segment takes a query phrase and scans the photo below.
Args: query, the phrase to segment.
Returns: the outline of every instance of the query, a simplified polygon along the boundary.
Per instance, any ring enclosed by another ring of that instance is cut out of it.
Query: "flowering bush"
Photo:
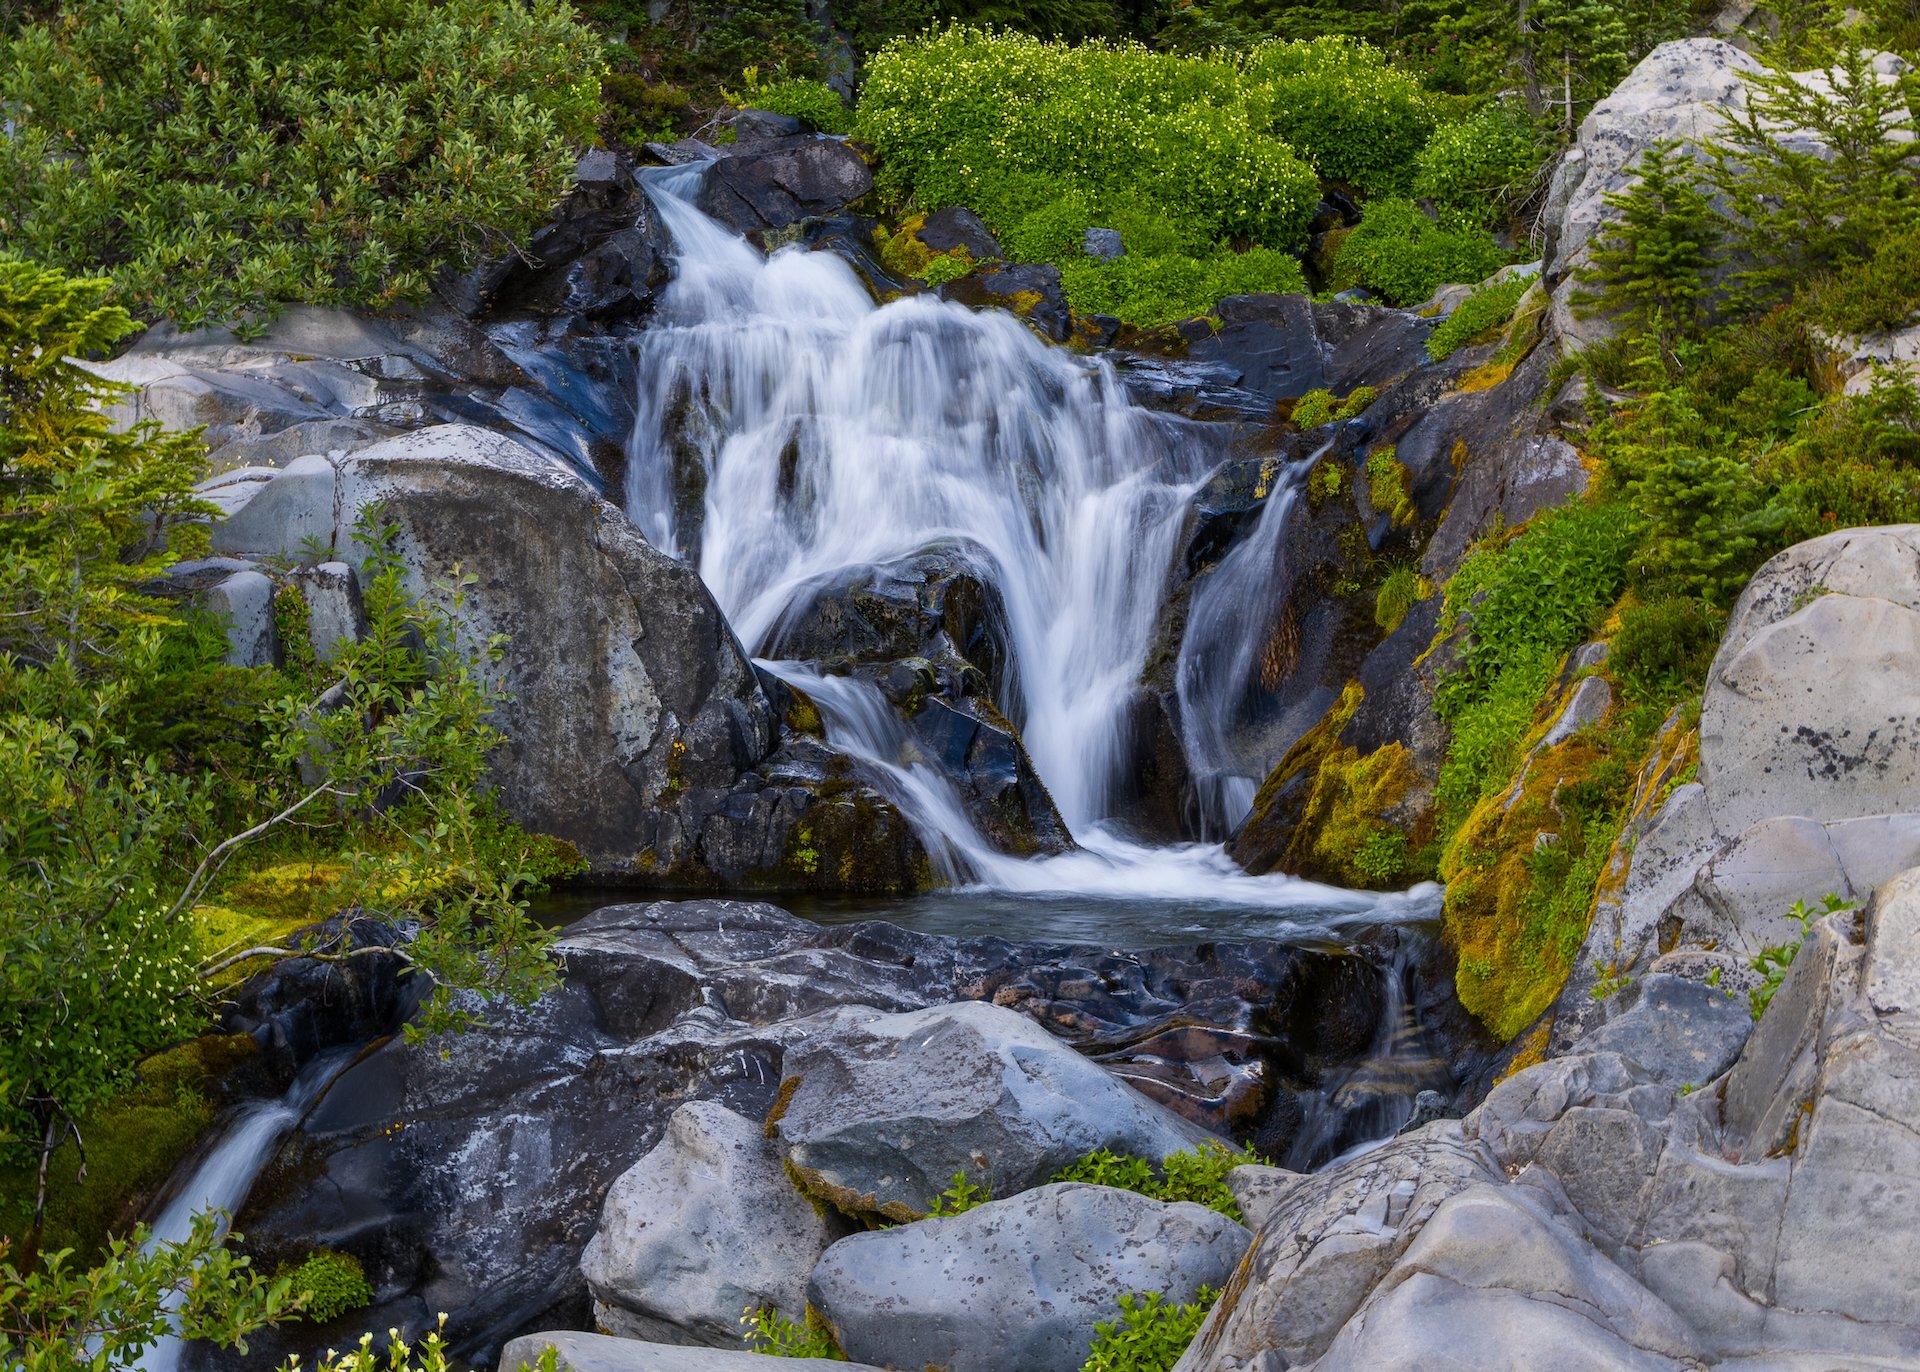
[[[1338,35],[1302,42],[1268,43],[1253,49],[1241,67],[1255,107],[1265,112],[1265,126],[1289,143],[1325,177],[1345,181],[1370,194],[1404,192],[1408,187],[1415,158],[1437,125],[1434,101],[1413,77],[1391,66],[1377,49]]]
[[[1430,199],[1443,210],[1484,222],[1492,219],[1527,191],[1544,157],[1532,124],[1522,111],[1498,104],[1486,106],[1463,120],[1438,128],[1416,159],[1413,187],[1415,195]]]
[[[1337,290],[1362,286],[1376,291],[1393,304],[1405,306],[1425,300],[1440,284],[1480,281],[1503,264],[1504,255],[1485,230],[1446,227],[1427,218],[1410,200],[1389,198],[1368,203],[1362,222],[1346,236],[1334,261],[1330,284]]]

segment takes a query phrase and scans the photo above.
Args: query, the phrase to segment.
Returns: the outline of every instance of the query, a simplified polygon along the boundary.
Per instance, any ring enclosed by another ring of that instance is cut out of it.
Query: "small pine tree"
[[[1619,6],[1611,0],[1533,0],[1520,27],[1523,71],[1528,75],[1528,104],[1543,116],[1555,111],[1564,136],[1571,137],[1582,111],[1607,93],[1631,67],[1633,51],[1628,23]]]
[[[1749,75],[1746,107],[1739,115],[1729,115],[1711,151],[1711,180],[1727,203],[1730,241],[1743,257],[1742,284],[1755,305],[1766,304],[1785,295],[1803,278],[1865,260],[1882,239],[1920,222],[1920,190],[1916,186],[1916,159],[1920,159],[1920,135],[1901,80],[1878,72],[1873,55],[1850,32],[1831,68],[1808,81],[1777,70]]]
[[[1582,293],[1577,308],[1582,314],[1610,313],[1631,327],[1656,334],[1665,350],[1679,337],[1692,335],[1704,321],[1710,293],[1710,278],[1721,237],[1719,219],[1704,191],[1698,165],[1677,140],[1661,140],[1647,149],[1637,167],[1638,180],[1628,190],[1607,194],[1606,202],[1618,215],[1578,276],[1600,289]]]

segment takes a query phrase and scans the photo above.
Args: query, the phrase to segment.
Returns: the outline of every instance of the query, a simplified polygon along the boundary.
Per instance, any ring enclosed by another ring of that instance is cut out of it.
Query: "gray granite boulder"
[[[809,1296],[849,1356],[900,1368],[940,1367],[947,1372],[1079,1372],[1101,1322],[1116,1319],[1121,1295],[1153,1291],[1176,1303],[1190,1302],[1202,1286],[1218,1289],[1235,1269],[1251,1237],[1243,1227],[1212,1210],[1192,1203],[1167,1204],[1113,1188],[1066,1183],[1044,1186],[961,1214],[846,1238],[826,1251],[809,1284]]]
[[[766,1361],[758,1354],[662,1344],[570,1331],[554,1331],[524,1336],[510,1341],[502,1351],[497,1372],[519,1372],[539,1368],[548,1348],[554,1351],[554,1372],[765,1372]],[[879,1370],[838,1360],[794,1359],[782,1361],[782,1372],[877,1372]]]
[[[795,1190],[761,1124],[712,1101],[684,1104],[670,1119],[665,1138],[609,1188],[598,1228],[583,1253],[581,1269],[595,1297],[596,1324],[622,1337],[741,1348],[743,1314],[771,1307],[792,1322],[804,1319],[806,1278],[827,1246],[846,1232]]]
[[[789,1051],[771,1130],[785,1152],[793,1177],[809,1194],[853,1217],[907,1221],[926,1213],[957,1172],[1002,1197],[1024,1191],[1101,1147],[1154,1159],[1202,1144],[1215,1137],[1135,1091],[1012,1009],[971,1001],[908,1013],[849,1020]]]

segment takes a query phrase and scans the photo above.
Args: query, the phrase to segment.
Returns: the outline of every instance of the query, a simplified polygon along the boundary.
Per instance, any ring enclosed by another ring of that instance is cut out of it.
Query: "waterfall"
[[[243,1107],[212,1147],[208,1149],[151,1221],[147,1252],[165,1244],[180,1244],[190,1236],[195,1218],[210,1211],[219,1215],[219,1232],[223,1235],[282,1138],[294,1127],[353,1053],[349,1048],[317,1056],[300,1070],[286,1094],[277,1101],[256,1102]],[[141,1372],[177,1372],[183,1346],[179,1338],[167,1333],[133,1364]],[[170,1311],[179,1305],[178,1294],[167,1297],[164,1307]]]
[[[1224,458],[1217,428],[1135,407],[1110,364],[1048,346],[1008,312],[977,312],[924,294],[876,306],[851,268],[836,255],[787,247],[766,257],[693,206],[704,168],[697,164],[648,173],[647,187],[675,243],[676,269],[653,324],[639,339],[641,392],[629,447],[628,512],[655,544],[692,560],[749,652],[764,656],[776,628],[826,579],[940,548],[962,547],[971,570],[1000,594],[1011,652],[995,693],[1081,849],[1058,857],[1022,860],[998,852],[977,833],[950,782],[914,759],[903,729],[873,688],[789,661],[762,662],[818,701],[833,745],[857,759],[908,817],[948,879],[1009,891],[1063,892],[1380,912],[1378,899],[1279,877],[1249,878],[1216,844],[1144,848],[1109,827],[1117,780],[1130,760],[1127,719],[1151,645],[1168,573],[1193,497]],[[1239,581],[1218,576],[1201,609],[1215,632],[1234,641],[1263,633],[1266,616],[1233,626],[1263,554],[1249,552]],[[1209,652],[1192,662],[1205,711],[1237,704],[1257,637],[1222,667]],[[1194,748],[1209,785],[1234,798],[1214,806],[1222,820],[1251,801],[1252,780],[1227,776],[1225,750],[1198,736]],[[1279,548],[1289,497],[1276,492],[1254,533],[1269,563]]]

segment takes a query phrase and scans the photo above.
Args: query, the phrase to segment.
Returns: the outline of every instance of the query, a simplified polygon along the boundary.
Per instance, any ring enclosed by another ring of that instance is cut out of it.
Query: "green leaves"
[[[1359,286],[1376,290],[1392,304],[1406,306],[1422,302],[1444,283],[1478,282],[1504,264],[1505,256],[1486,231],[1470,226],[1448,226],[1431,220],[1408,199],[1386,198],[1368,202],[1361,223],[1349,232],[1339,248],[1332,267],[1330,285],[1337,291]]]
[[[1097,1336],[1081,1372],[1170,1372],[1193,1339],[1220,1293],[1203,1286],[1190,1304],[1175,1304],[1156,1292],[1122,1294],[1119,1300],[1120,1318],[1096,1325]]]
[[[1051,1177],[1053,1182],[1079,1182],[1134,1191],[1165,1202],[1188,1201],[1204,1205],[1238,1221],[1241,1213],[1225,1183],[1226,1174],[1236,1167],[1260,1161],[1249,1149],[1237,1151],[1218,1143],[1166,1156],[1157,1166],[1148,1160],[1100,1149]]]
[[[0,41],[0,95],[17,127],[0,145],[0,227],[11,247],[68,269],[108,264],[119,297],[189,327],[272,314],[282,302],[386,304],[423,295],[434,274],[530,233],[564,188],[576,143],[592,136],[601,70],[598,42],[558,0],[513,5],[499,0],[358,0],[334,7],[252,0],[75,0],[60,16]]]
[[[1768,946],[1750,960],[1750,965],[1763,976],[1762,984],[1749,991],[1750,1013],[1756,1022],[1760,1020],[1785,979],[1800,948],[1810,933],[1813,924],[1826,916],[1851,909],[1855,904],[1829,891],[1816,906],[1811,906],[1803,899],[1796,901],[1787,914],[1800,928],[1800,935],[1787,943]]]
[[[1434,330],[1426,341],[1425,350],[1430,361],[1441,361],[1461,347],[1505,324],[1522,297],[1532,285],[1534,278],[1526,277],[1481,286],[1457,306]]]

